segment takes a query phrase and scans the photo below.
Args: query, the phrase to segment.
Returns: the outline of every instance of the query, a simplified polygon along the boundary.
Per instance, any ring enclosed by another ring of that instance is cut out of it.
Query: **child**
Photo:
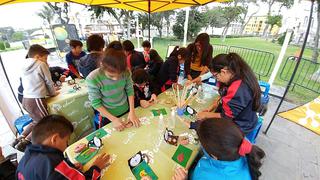
[[[146,41],[143,41],[142,46],[144,50],[143,53],[145,62],[148,63],[150,59],[150,53],[151,45],[149,41],[148,40],[144,40]]]
[[[187,49],[185,48],[179,48],[177,45],[171,54],[170,54],[169,58],[165,61],[160,70],[157,77],[158,84],[160,87],[162,92],[163,92],[167,89],[171,88],[172,84],[177,82],[179,70],[180,70],[180,64],[182,64],[184,63],[186,58],[187,58]]]
[[[38,123],[44,116],[48,115],[47,106],[45,98],[47,96],[53,96],[57,95],[52,79],[47,62],[47,58],[49,54],[49,51],[43,47],[39,45],[35,44],[35,45],[30,46],[28,53],[27,65],[24,70],[22,78],[22,84],[24,89],[23,94],[22,106],[29,114],[32,119],[32,121],[26,128],[18,139],[12,144],[17,146],[16,147],[19,151],[24,151],[26,145],[30,143],[32,128],[33,130],[34,125]]]
[[[266,156],[263,150],[256,146],[251,144],[244,136],[240,129],[231,120],[225,119],[207,119],[202,122],[197,130],[197,132],[201,145],[202,150],[204,155],[199,161],[196,166],[191,179],[219,179],[242,180],[257,180],[261,174],[259,170],[262,164],[260,160]]]
[[[133,72],[132,79],[134,83],[135,103],[135,107],[140,106],[143,108],[146,108],[152,105],[157,101],[157,97],[155,93],[154,92],[155,88],[154,90],[152,83],[151,84],[149,80],[148,73],[143,69],[138,69]]]
[[[100,122],[100,127],[108,123],[112,122],[115,128],[120,131],[125,128],[125,124],[118,118],[125,114],[129,111],[129,119],[137,128],[140,124],[138,119],[136,116],[134,106],[134,94],[133,85],[130,72],[127,67],[125,54],[124,54],[123,50],[111,48],[106,50],[103,59],[102,57],[101,67],[91,72],[88,76],[86,80],[87,81],[89,98],[94,109],[99,112]]]
[[[127,64],[128,68],[132,71],[139,68],[144,68],[146,63],[145,62],[143,54],[134,50],[134,46],[132,42],[128,40],[125,40],[122,44],[127,60]]]
[[[227,118],[231,119],[239,126],[243,133],[250,137],[251,137],[250,133],[254,130],[258,121],[257,113],[256,112],[260,106],[261,91],[257,80],[253,72],[249,66],[238,54],[234,53],[227,54],[222,54],[218,55],[212,59],[211,68],[211,72],[216,78],[218,82],[219,90],[220,97],[208,108],[202,112],[198,112],[197,116],[200,121],[206,118]],[[211,112],[214,110],[215,108],[215,112]]]
[[[100,176],[100,171],[109,165],[110,156],[105,154],[105,153],[98,156],[89,170],[83,173],[79,170],[71,163],[66,159],[64,157],[63,153],[67,147],[70,136],[74,129],[72,124],[65,117],[58,115],[50,115],[45,117],[34,127],[34,131],[32,135],[32,140],[33,144],[28,146],[23,157],[19,163],[16,173],[17,180],[53,180],[60,179],[58,180],[67,179],[90,179],[97,180]]]
[[[190,59],[189,57],[187,62],[186,60],[185,67],[186,73],[188,80],[192,80],[205,73],[209,65],[212,58],[213,48],[210,44],[210,39],[208,34],[206,33],[202,33],[197,36],[197,37],[194,43],[190,44],[187,48],[189,53]]]
[[[68,67],[73,74],[76,75],[77,78],[81,78],[81,77],[78,70],[79,66],[79,59],[86,55],[87,54],[83,51],[82,50],[83,45],[81,41],[75,40],[71,40],[69,44],[71,48],[71,50],[70,52],[66,54],[66,61],[68,65]]]
[[[89,53],[85,56],[81,58],[80,57],[79,70],[80,72],[84,78],[86,78],[90,72],[91,72],[99,67],[101,59],[103,53],[103,49],[105,45],[105,42],[101,36],[97,34],[92,34],[94,35],[90,35],[87,40],[87,49]]]
[[[159,55],[157,51],[153,49],[152,48],[149,52],[150,57],[149,55],[150,60],[145,64],[147,64],[145,68],[150,76],[153,81],[157,76],[161,67],[163,64],[163,60]]]
[[[52,80],[56,85],[58,81],[63,82],[65,82],[65,78],[66,78],[70,76],[73,78],[77,78],[76,77],[72,72],[67,69],[57,66],[53,66],[55,67],[49,67],[49,69],[51,76]],[[23,95],[23,91],[24,89],[22,84],[22,80],[20,77],[20,84],[18,88],[18,99],[20,103],[22,103]]]

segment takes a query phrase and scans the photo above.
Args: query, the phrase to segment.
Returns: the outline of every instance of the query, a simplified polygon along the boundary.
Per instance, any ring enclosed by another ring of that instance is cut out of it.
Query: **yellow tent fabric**
[[[232,0],[0,0],[0,5],[19,3],[28,2],[70,2],[87,5],[93,5],[109,7],[115,8],[119,8],[123,9],[136,11],[147,12],[151,13],[177,9],[190,6],[202,5],[213,2],[227,2]],[[150,3],[150,8],[149,6]]]
[[[298,124],[320,135],[320,95],[319,97],[310,102],[306,104],[290,110],[277,114],[282,117]]]

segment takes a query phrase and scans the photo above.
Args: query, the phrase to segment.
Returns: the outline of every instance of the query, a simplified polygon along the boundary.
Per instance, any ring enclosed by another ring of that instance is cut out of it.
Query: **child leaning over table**
[[[135,101],[135,107],[140,106],[143,108],[146,108],[152,105],[157,101],[157,97],[155,91],[154,93],[155,90],[152,84],[149,79],[148,74],[144,69],[140,68],[141,69],[138,69],[133,72],[132,79],[134,83],[134,87]]]
[[[58,94],[55,89],[54,86],[47,62],[47,58],[49,54],[49,51],[43,47],[37,44],[30,46],[27,57],[26,61],[26,65],[24,68],[22,78],[22,84],[24,88],[22,104],[23,108],[27,111],[32,119],[32,121],[26,128],[23,132],[21,136],[15,140],[12,144],[16,149],[20,151],[24,151],[27,145],[30,144],[31,135],[34,125],[38,123],[44,116],[48,115],[47,104],[45,98],[47,96],[54,96]]]
[[[120,48],[111,48],[106,50],[102,59],[101,63],[101,67],[91,72],[88,76],[86,80],[88,87],[88,91],[89,99],[93,107],[99,114],[100,123],[100,127],[109,123],[112,122],[116,130],[120,131],[125,128],[125,123],[121,121],[119,117],[125,114],[129,111],[129,119],[135,127],[139,127],[140,123],[135,113],[134,104],[134,94],[133,85],[130,72],[127,67],[126,61],[126,57],[122,49]]]
[[[84,179],[96,180],[100,178],[100,171],[110,164],[110,156],[104,153],[98,156],[93,163],[93,166],[87,171],[83,173],[73,164],[66,159],[64,157],[63,153],[67,147],[70,136],[74,129],[70,121],[59,115],[50,115],[43,118],[34,128],[32,136],[32,140],[33,144],[27,147],[24,155],[19,163],[16,173],[16,178],[19,180],[66,180],[64,179],[73,180],[86,180]]]

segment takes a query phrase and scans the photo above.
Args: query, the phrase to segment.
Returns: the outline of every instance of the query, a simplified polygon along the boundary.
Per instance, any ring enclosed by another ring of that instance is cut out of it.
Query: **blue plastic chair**
[[[27,115],[24,115],[20,117],[15,120],[14,125],[17,130],[17,131],[20,136],[23,131],[23,128],[32,122],[32,118],[30,118],[30,116],[26,114]]]

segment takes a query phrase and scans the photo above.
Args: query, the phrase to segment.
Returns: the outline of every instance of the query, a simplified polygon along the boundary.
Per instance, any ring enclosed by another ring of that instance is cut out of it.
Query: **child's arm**
[[[221,118],[221,113],[207,112],[198,112],[197,114],[197,118],[198,120],[202,120],[210,118]]]
[[[168,74],[169,78],[172,82],[176,82],[178,77],[177,70],[178,66],[173,63],[169,64],[169,66],[168,73],[170,74]],[[179,64],[178,65],[179,67]]]
[[[81,78],[81,77],[77,69],[74,65],[72,61],[72,57],[70,57],[67,53],[66,57],[66,61],[68,66],[68,69],[76,76],[78,77],[76,78]]]
[[[126,82],[125,89],[128,97],[129,103],[129,120],[133,123],[135,127],[139,127],[140,125],[139,119],[137,117],[135,113],[134,99],[134,95],[133,84],[131,77],[131,73],[130,72],[126,72],[125,77],[126,75]]]
[[[57,93],[54,87],[54,82],[52,80],[51,74],[49,68],[47,64],[43,63],[42,62],[40,66],[42,73],[43,71],[42,75],[44,80],[47,87],[49,97],[50,96],[55,96]]]

